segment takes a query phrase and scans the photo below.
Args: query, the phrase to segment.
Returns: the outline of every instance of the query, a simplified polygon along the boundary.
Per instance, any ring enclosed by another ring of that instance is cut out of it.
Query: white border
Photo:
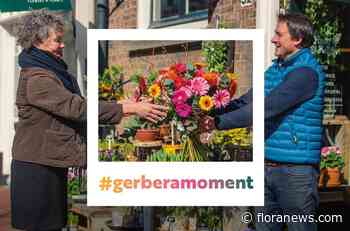
[[[263,166],[264,156],[264,35],[262,29],[230,29],[220,30],[208,29],[204,30],[194,29],[171,29],[153,30],[149,29],[93,30],[88,29],[88,36],[88,206],[95,206],[262,206],[264,201],[264,170]],[[253,115],[253,162],[187,162],[183,163],[171,162],[154,163],[150,162],[98,162],[98,57],[98,40],[156,40],[160,41],[167,40],[249,40],[253,41]],[[121,177],[132,177],[146,172],[147,177],[171,178],[175,176],[181,177],[219,177],[242,178],[248,176],[252,176],[254,180],[254,190],[227,190],[216,191],[169,192],[160,192],[156,190],[145,191],[139,190],[119,194],[112,191],[105,192],[99,191],[99,180],[102,176]]]

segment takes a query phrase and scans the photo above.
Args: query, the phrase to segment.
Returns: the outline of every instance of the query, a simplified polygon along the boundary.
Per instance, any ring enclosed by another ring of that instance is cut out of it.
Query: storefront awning
[[[46,8],[50,10],[60,10],[67,11],[71,10],[71,4],[70,0],[0,0],[0,13],[4,12],[25,11],[31,10],[34,9],[41,9]]]

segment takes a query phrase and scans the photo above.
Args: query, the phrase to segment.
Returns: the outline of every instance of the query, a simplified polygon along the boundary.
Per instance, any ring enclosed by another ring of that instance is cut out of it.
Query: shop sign
[[[1,0],[0,3],[0,13],[3,12],[25,11],[27,11],[35,9],[41,9],[46,8],[50,10],[59,10],[68,11],[72,9],[70,0]]]

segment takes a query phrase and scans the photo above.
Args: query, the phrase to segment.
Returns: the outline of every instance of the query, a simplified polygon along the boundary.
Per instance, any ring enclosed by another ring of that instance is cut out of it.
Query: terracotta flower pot
[[[159,129],[138,129],[135,136],[135,139],[139,141],[156,141],[159,137]]]
[[[322,169],[320,173],[319,186],[332,187],[336,187],[340,185],[341,184],[340,177],[341,176],[339,168],[328,168],[326,169]]]

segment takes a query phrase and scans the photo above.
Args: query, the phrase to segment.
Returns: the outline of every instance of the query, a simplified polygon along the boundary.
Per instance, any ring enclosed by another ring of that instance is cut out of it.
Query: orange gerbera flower
[[[207,72],[209,73],[205,73],[204,72],[203,77],[208,83],[211,87],[214,87],[218,85],[219,74],[215,72]]]
[[[172,69],[171,68],[168,72],[168,76],[167,77],[172,80],[175,80],[178,76],[176,70]]]

